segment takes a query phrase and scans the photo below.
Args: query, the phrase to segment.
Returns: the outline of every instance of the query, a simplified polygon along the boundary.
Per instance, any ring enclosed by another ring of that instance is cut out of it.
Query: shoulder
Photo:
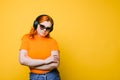
[[[57,41],[55,40],[57,39],[51,38],[50,37],[51,41],[50,43],[51,49],[52,50],[59,50],[59,46]]]
[[[57,42],[56,39],[55,39],[51,37],[49,39],[53,42]]]
[[[22,36],[22,40],[28,40],[29,38],[29,34],[26,34]]]
[[[57,44],[57,40],[51,37],[50,38],[51,43]]]

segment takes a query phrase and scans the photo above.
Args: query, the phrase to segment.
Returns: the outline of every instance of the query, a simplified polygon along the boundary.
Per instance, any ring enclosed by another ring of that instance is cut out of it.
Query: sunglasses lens
[[[52,29],[50,28],[46,28],[47,31],[50,31]]]
[[[44,25],[40,25],[40,28],[41,30],[46,29],[46,31],[50,31],[51,29],[51,27],[45,27]]]
[[[45,29],[45,26],[44,25],[40,25],[41,30]]]

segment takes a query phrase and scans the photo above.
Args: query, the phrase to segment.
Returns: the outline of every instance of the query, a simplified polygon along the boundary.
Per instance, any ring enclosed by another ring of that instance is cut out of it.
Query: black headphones
[[[33,25],[34,29],[36,30],[39,23],[39,19],[43,16],[49,16],[45,14],[38,16],[34,22]],[[53,29],[54,22],[51,27],[50,33]],[[52,21],[53,21],[53,20],[52,19]]]
[[[34,22],[33,26],[35,30],[36,30],[39,23],[38,21],[34,21]]]

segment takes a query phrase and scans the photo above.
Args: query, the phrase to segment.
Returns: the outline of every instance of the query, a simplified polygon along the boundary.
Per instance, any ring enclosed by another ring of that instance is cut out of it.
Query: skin
[[[59,51],[55,50],[51,51],[51,56],[50,56],[44,60],[40,59],[33,59],[28,56],[28,51],[24,49],[21,49],[20,51],[19,60],[21,64],[35,69],[47,70],[51,70],[58,67],[59,65]],[[37,28],[37,35],[41,37],[45,37],[48,33],[49,35],[49,31],[46,31],[46,29],[41,30],[40,27],[40,25],[38,25]],[[49,21],[45,21],[41,23],[39,23],[45,26],[46,27],[51,27],[51,23]]]
[[[50,31],[46,31],[46,29],[41,30],[40,27],[40,25],[38,25],[37,30],[39,36],[45,37],[49,32]],[[51,25],[50,21],[45,21],[41,23],[39,23],[45,26],[46,27],[51,27],[52,23]]]

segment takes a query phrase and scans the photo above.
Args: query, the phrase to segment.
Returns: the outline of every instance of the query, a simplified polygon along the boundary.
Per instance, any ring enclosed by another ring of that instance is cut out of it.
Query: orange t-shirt
[[[50,56],[51,55],[51,51],[54,50],[59,50],[56,40],[52,39],[54,38],[39,37],[37,35],[33,38],[35,39],[32,39],[28,36],[30,35],[25,35],[24,37],[23,35],[22,42],[20,49],[24,49],[28,51],[28,56],[34,59],[43,59],[43,60]],[[34,69],[30,68],[31,72],[39,74],[43,74],[44,73],[49,72],[49,70],[42,70]]]

